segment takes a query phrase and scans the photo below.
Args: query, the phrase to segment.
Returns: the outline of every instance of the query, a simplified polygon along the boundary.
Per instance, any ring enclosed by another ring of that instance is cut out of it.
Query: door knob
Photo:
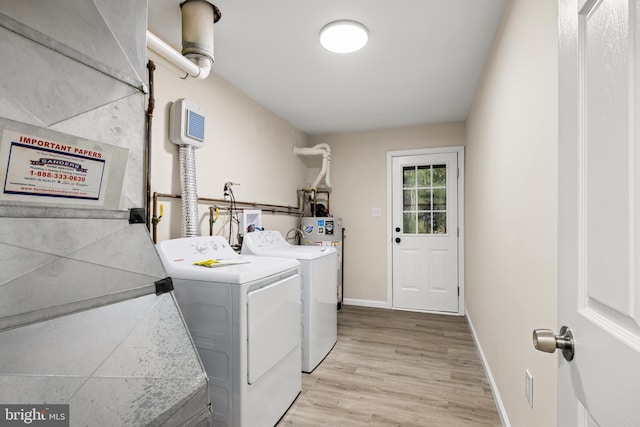
[[[560,335],[555,335],[554,332],[548,329],[537,329],[533,331],[533,340],[534,346],[537,350],[550,353],[554,353],[556,349],[561,349],[564,358],[568,361],[573,360],[575,352],[575,345],[571,329],[566,326],[562,326],[560,330]]]
[[[401,231],[400,227],[396,227],[395,230],[396,232],[400,232]]]
[[[398,243],[402,242],[401,241],[401,238],[397,237],[396,239],[395,237],[395,242]]]

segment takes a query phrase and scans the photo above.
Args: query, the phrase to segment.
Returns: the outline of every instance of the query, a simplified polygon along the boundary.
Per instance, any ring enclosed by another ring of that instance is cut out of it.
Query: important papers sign
[[[80,138],[0,118],[0,162],[5,166],[1,184],[0,200],[19,203],[67,206],[83,206],[97,208],[118,209],[127,157],[127,149]]]

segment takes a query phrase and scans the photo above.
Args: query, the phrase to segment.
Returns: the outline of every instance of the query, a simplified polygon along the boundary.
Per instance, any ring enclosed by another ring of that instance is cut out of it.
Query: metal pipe
[[[204,0],[186,0],[180,5],[182,14],[182,40],[183,48],[181,53],[147,30],[147,47],[160,55],[186,74],[183,78],[191,77],[197,79],[206,79],[210,73],[214,60],[213,46],[214,38],[214,25],[221,17],[220,10],[214,5]]]
[[[217,206],[209,206],[209,235],[212,236],[213,234],[213,226],[214,224],[217,220],[218,214],[218,210]],[[214,217],[214,213],[215,211],[215,215]]]
[[[205,0],[186,0],[180,4],[182,16],[182,54],[188,58],[192,59],[195,57],[206,56],[214,63],[214,23],[220,19],[221,15],[219,9],[214,5]]]
[[[152,130],[152,122],[155,105],[154,90],[154,77],[155,65],[153,61],[149,60],[147,63],[147,67],[149,75],[149,92],[148,107],[146,113],[146,140],[144,150],[144,167],[145,171],[144,175],[146,196],[145,201],[145,206],[144,210],[147,229],[150,229],[150,220],[151,214],[150,210],[151,198],[151,187],[150,183],[151,179],[151,152]]]
[[[296,207],[285,205],[269,204],[265,203],[251,202],[235,201],[235,205],[257,209],[275,214],[281,214],[298,216],[302,213],[300,210],[300,202],[298,199],[298,206]],[[157,212],[158,206],[158,198],[167,198],[180,199],[183,197],[178,194],[172,194],[153,192],[153,217],[152,222],[153,226],[152,233],[154,243],[157,243],[157,225],[159,221]],[[211,202],[229,207],[231,203],[229,200],[215,198],[201,197],[197,197],[197,202]]]
[[[157,242],[157,225],[159,221],[159,219],[157,213],[158,193],[154,191],[153,195],[152,210],[153,214],[152,215],[152,239],[154,244],[158,243]]]

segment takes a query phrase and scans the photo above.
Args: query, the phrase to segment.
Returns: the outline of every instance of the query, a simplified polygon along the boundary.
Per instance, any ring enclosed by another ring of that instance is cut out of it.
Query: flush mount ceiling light
[[[335,53],[351,53],[361,49],[368,43],[368,32],[365,26],[355,21],[345,20],[338,20],[330,23],[324,26],[320,32],[320,42],[323,47],[328,50]]]

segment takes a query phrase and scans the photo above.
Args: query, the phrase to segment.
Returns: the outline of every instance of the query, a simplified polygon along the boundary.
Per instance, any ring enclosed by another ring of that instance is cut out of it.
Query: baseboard
[[[345,298],[343,301],[343,305],[360,306],[364,307],[379,308],[384,308],[388,309],[392,307],[385,301],[362,300],[360,299],[349,299]]]
[[[468,322],[474,342],[479,353],[481,361],[491,389],[497,408],[501,420],[504,427],[511,427],[507,414],[496,383],[493,376],[475,331],[472,320],[467,311],[467,316]]]

